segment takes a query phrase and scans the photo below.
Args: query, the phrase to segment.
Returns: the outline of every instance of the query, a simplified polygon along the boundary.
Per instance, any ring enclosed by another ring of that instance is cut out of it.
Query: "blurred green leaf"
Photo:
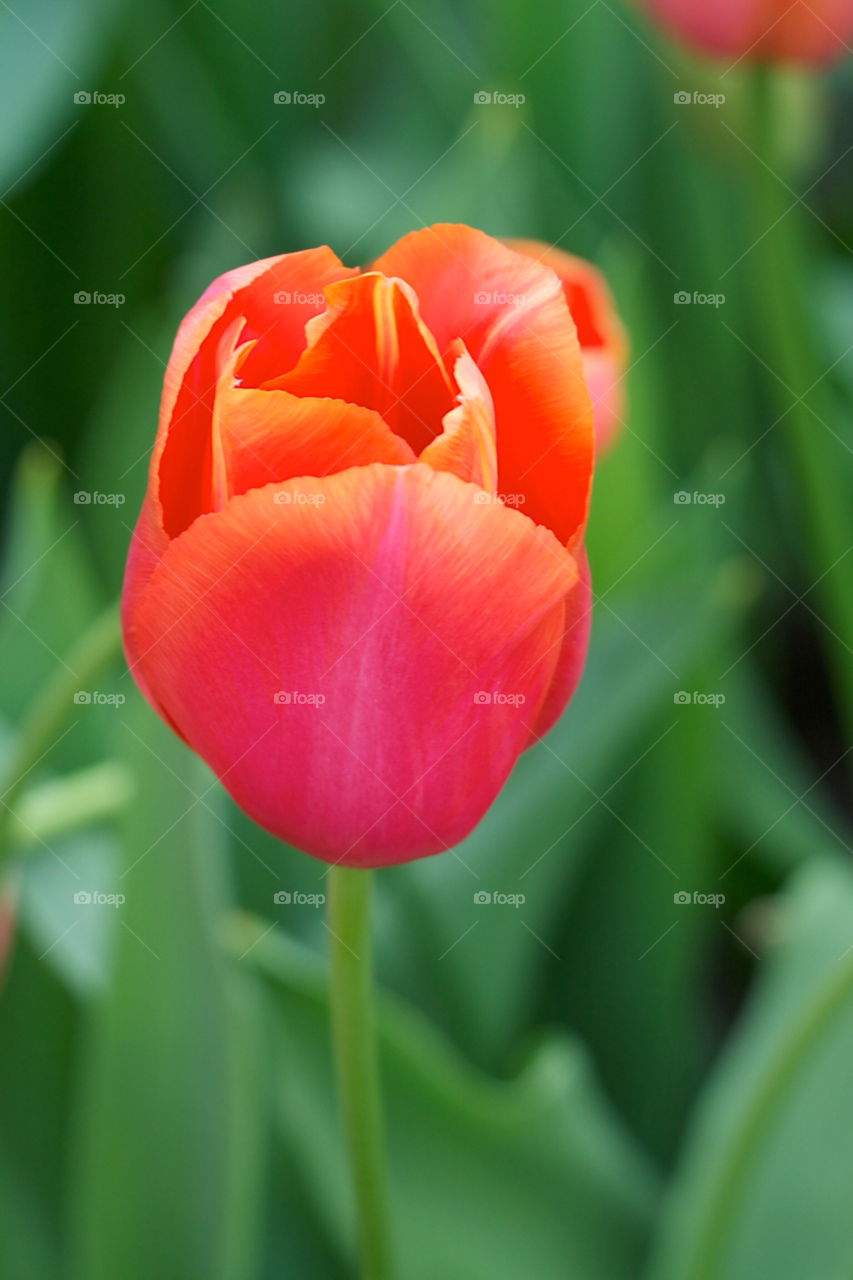
[[[126,752],[139,776],[138,798],[125,822],[126,866],[116,884],[126,895],[126,905],[114,910],[119,920],[111,982],[98,1014],[84,1064],[74,1177],[74,1274],[89,1280],[159,1276],[164,1280],[240,1280],[251,1275],[256,1253],[263,1089],[258,1076],[264,1058],[249,991],[229,978],[213,935],[217,915],[227,902],[221,828],[205,795],[214,789],[206,771],[137,696],[126,719]]]
[[[63,469],[59,460],[43,447],[35,443],[22,452],[16,474],[6,554],[3,565],[0,619],[0,706],[7,717],[16,718],[99,609],[98,591],[80,539],[76,509],[65,504],[62,488]]]
[[[119,0],[65,0],[58,5],[48,0],[17,0],[14,8],[5,4],[0,15],[0,187],[4,196],[10,180],[18,193],[32,178],[28,168],[36,165],[41,157],[86,108],[74,105],[73,97],[76,91],[101,88],[90,81],[106,53]]]
[[[130,538],[147,487],[149,458],[155,434],[162,381],[178,317],[164,322],[158,315],[146,314],[130,317],[114,368],[101,386],[98,399],[84,434],[77,464],[82,484],[88,491],[122,495],[122,504],[94,503],[75,508],[83,525],[92,556],[111,596],[119,594]]]
[[[520,1274],[599,1280],[636,1275],[654,1199],[655,1180],[601,1099],[582,1047],[562,1038],[543,1044],[518,1080],[497,1083],[472,1069],[421,1018],[398,1001],[384,998],[379,1009],[379,1045],[387,1119],[392,1201],[401,1276],[408,1280],[440,1275],[450,1280],[513,1280]],[[228,942],[232,953],[249,961],[275,983],[281,1016],[276,1072],[279,1124],[321,1215],[344,1257],[353,1256],[353,1223],[345,1160],[336,1118],[323,962],[282,933],[270,933],[264,923],[242,914],[229,921]]]
[[[853,1231],[848,1192],[853,1174],[853,1097],[849,1086],[853,1045],[853,876],[846,866],[815,860],[796,875],[776,924],[779,941],[745,1013],[702,1098],[687,1141],[680,1172],[675,1180],[649,1280],[802,1280],[833,1280],[847,1273],[853,1253]]]
[[[73,998],[40,959],[26,935],[17,935],[8,965],[0,1010],[0,1195],[4,1198],[0,1214],[0,1274],[9,1280],[60,1280],[66,1225],[64,1198],[68,1171],[70,1116],[80,1024]],[[3,904],[4,915],[9,909],[8,899]]]
[[[20,877],[19,906],[20,924],[44,962],[75,997],[86,1000],[101,995],[107,988],[112,947],[117,927],[117,906],[92,902],[92,894],[113,895],[119,894],[120,855],[115,838],[106,832],[89,832],[43,847],[25,863]],[[81,892],[90,900],[78,902],[75,896]]]
[[[853,837],[847,820],[826,794],[790,730],[769,697],[758,673],[747,667],[734,675],[712,759],[716,769],[717,807],[724,822],[753,858],[785,873],[800,862],[816,856],[843,858],[852,851]]]
[[[133,794],[133,778],[129,770],[119,762],[109,761],[64,776],[28,790],[21,797],[10,820],[8,837],[20,848],[32,847],[78,828],[111,818],[120,812]]]

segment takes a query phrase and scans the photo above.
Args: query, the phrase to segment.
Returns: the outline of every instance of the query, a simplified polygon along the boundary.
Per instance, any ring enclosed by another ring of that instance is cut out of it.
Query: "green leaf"
[[[26,861],[21,876],[19,910],[21,924],[37,953],[74,996],[85,1000],[102,994],[108,983],[110,954],[118,925],[117,906],[91,900],[93,894],[119,895],[124,887],[119,884],[120,856],[115,838],[106,832],[91,832],[55,843],[53,847],[39,846],[39,853]],[[78,902],[74,896],[81,892],[91,901]]]
[[[264,1088],[259,1077],[263,1053],[250,989],[234,983],[214,939],[214,923],[228,898],[223,866],[222,827],[216,819],[210,774],[136,696],[125,719],[127,752],[139,779],[138,797],[125,824],[126,867],[117,881],[127,903],[114,911],[118,919],[112,975],[84,1062],[73,1199],[75,1236],[72,1274],[90,1280],[151,1280],[243,1280],[251,1275],[255,1257]]]
[[[102,87],[91,83],[110,36],[117,0],[64,0],[60,6],[45,0],[18,0],[14,6],[5,5],[0,13],[0,187],[4,193],[11,182],[19,193],[26,184],[28,167],[37,163],[43,151],[49,149],[63,132],[77,122],[87,107],[74,105],[74,93]]]
[[[118,761],[107,761],[101,764],[79,770],[25,791],[16,805],[9,823],[9,837],[19,849],[30,848],[71,831],[113,818],[123,809],[133,794],[133,777],[128,768]]]
[[[655,1194],[654,1179],[599,1095],[585,1053],[577,1043],[561,1037],[543,1044],[518,1079],[501,1083],[472,1069],[423,1019],[396,999],[379,1000],[379,1046],[386,1110],[395,1233],[402,1279],[514,1280],[525,1273],[543,1280],[571,1275],[576,1280],[614,1280],[636,1274]],[[353,1214],[336,1110],[328,1030],[325,966],[313,953],[256,918],[241,914],[230,918],[227,939],[230,950],[263,972],[275,985],[281,1018],[276,1070],[279,1124],[320,1215],[343,1257],[353,1255]]]
[[[727,704],[720,715],[720,732],[713,758],[717,793],[717,811],[751,856],[774,870],[787,872],[800,862],[813,856],[844,857],[853,851],[853,836],[845,818],[835,807],[782,716],[770,699],[757,672],[746,665],[733,673]]]
[[[853,873],[835,862],[816,861],[798,871],[777,922],[779,943],[701,1100],[672,1189],[649,1280],[821,1280],[836,1280],[849,1272],[853,1248],[853,1230],[848,1191],[853,1179],[853,1096],[849,1085],[853,1048]]]
[[[0,1010],[0,1246],[0,1274],[7,1280],[59,1280],[65,1223],[64,1196],[68,1168],[70,1113],[76,1054],[80,1025],[73,999],[47,967],[39,962],[40,951],[34,949],[25,935],[18,934],[8,964]]]
[[[63,468],[57,458],[42,446],[33,444],[23,451],[15,475],[8,540],[3,565],[0,616],[0,709],[14,720],[67,653],[72,644],[99,610],[98,590],[80,539],[78,508],[64,505],[62,489]]]

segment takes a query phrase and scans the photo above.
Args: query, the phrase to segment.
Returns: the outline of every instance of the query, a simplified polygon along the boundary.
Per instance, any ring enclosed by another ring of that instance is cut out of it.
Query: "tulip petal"
[[[564,622],[561,637],[558,641],[559,656],[545,700],[531,729],[530,746],[534,745],[556,722],[565,709],[576,688],[582,672],[587,652],[592,613],[592,597],[590,573],[585,549],[582,545],[575,554],[579,577],[577,583],[566,597]]]
[[[419,316],[417,298],[403,281],[385,279],[380,273],[371,273],[327,286],[328,311],[309,324],[307,331],[308,345],[294,370],[265,384],[301,396],[326,396],[354,403],[379,413],[395,433],[407,441],[417,455],[440,431],[443,417],[454,405],[454,389],[432,338]]]
[[[752,60],[785,59],[806,63],[817,63],[843,56],[849,48],[848,42],[853,34],[853,13],[847,0],[718,0],[712,5],[696,0],[645,0],[645,7],[664,24],[703,53],[729,57],[748,57]]]
[[[461,343],[462,349],[453,369],[460,389],[459,406],[445,415],[443,422],[444,430],[420,455],[420,460],[437,470],[450,471],[464,481],[473,483],[488,493],[493,494],[497,484],[497,452],[494,408],[490,391],[484,377]]]
[[[628,356],[628,340],[604,276],[593,264],[541,241],[510,239],[503,241],[507,246],[553,270],[560,280],[569,309],[576,326],[581,347],[584,377],[593,403],[596,452],[600,455],[612,441],[624,414],[623,378]]]
[[[305,475],[322,476],[354,466],[378,462],[400,465],[415,462],[415,455],[406,441],[395,435],[376,412],[338,400],[296,397],[284,391],[245,388],[237,384],[253,344],[246,344],[233,353],[219,380],[213,413],[214,481],[217,475],[216,458],[221,453],[222,470],[221,499],[214,502],[213,509],[218,510],[233,496],[273,482]]]
[[[150,464],[162,527],[171,538],[180,533],[200,514],[213,509],[211,417],[216,386],[221,370],[220,343],[237,316],[245,316],[242,340],[255,339],[256,345],[242,372],[244,383],[253,383],[291,368],[305,347],[305,323],[325,308],[322,289],[329,280],[351,275],[328,248],[321,248],[265,260],[229,273],[214,281],[180,326],[166,372],[157,439]],[[278,305],[273,299],[284,292],[292,302]],[[293,298],[314,298],[313,302],[293,302]]]
[[[462,225],[442,224],[406,235],[373,264],[373,269],[406,280],[418,296],[422,318],[446,361],[453,354],[455,340],[461,338],[487,380],[494,401],[497,435],[499,489],[525,496],[525,512],[537,523],[549,527],[564,544],[577,541],[587,515],[593,460],[592,408],[584,380],[577,334],[558,280],[551,270],[515,252],[485,234]]]
[[[153,709],[171,724],[169,718],[145,680],[139,664],[140,652],[135,622],[139,600],[152,575],[160,562],[169,542],[163,530],[150,487],[147,492],[130,542],[124,576],[121,600],[121,615],[123,648],[130,673]]]
[[[584,375],[593,404],[596,452],[599,457],[608,449],[623,422],[625,413],[624,374],[621,362],[609,351],[603,348],[592,347],[583,350],[583,361]]]
[[[605,277],[592,263],[542,241],[523,239],[508,239],[501,242],[511,249],[551,269],[560,279],[569,309],[576,326],[581,348],[608,346],[624,351],[627,345],[627,339]]]
[[[170,545],[135,606],[139,667],[149,685],[157,688],[172,720],[249,815],[274,834],[326,860],[373,867],[438,852],[465,837],[492,802],[541,712],[556,665],[567,595],[578,581],[575,561],[547,530],[498,504],[478,505],[476,487],[419,463],[404,467],[377,465],[287,483],[291,504],[275,505],[273,485],[234,498],[220,512],[202,517]],[[288,704],[274,702],[277,690],[291,694]],[[299,701],[306,695],[322,696],[323,704]]]

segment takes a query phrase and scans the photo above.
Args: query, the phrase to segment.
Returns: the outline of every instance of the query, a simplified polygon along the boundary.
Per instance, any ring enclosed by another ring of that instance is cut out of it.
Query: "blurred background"
[[[463,221],[497,236],[537,236],[600,265],[632,340],[624,427],[597,469],[588,541],[596,600],[589,661],[577,697],[550,736],[522,759],[489,816],[456,852],[379,873],[375,927],[394,1218],[401,1276],[413,1280],[838,1280],[853,1275],[853,917],[851,749],[853,722],[853,225],[853,71],[843,60],[823,74],[705,64],[678,50],[621,0],[355,2],[16,0],[0,9],[0,444],[3,516],[0,633],[4,983],[0,1000],[0,1272],[5,1280],[341,1280],[354,1275],[354,1227],[328,1060],[322,865],[256,829],[139,698],[119,654],[113,608],[145,482],[164,367],[178,321],[216,274],[256,258],[327,242],[348,265],[368,262],[404,232],[435,221]],[[484,91],[524,102],[477,103]]]

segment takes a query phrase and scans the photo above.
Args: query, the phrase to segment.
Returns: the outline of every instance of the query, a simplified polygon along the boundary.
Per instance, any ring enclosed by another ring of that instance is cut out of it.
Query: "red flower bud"
[[[182,323],[168,364],[147,493],[130,550],[122,598],[127,663],[152,706],[208,762],[239,805],[274,835],[329,861],[372,867],[438,852],[464,839],[491,804],[522,749],[548,728],[566,704],[581,671],[588,630],[589,590],[582,545],[592,470],[592,413],[575,326],[555,272],[468,227],[444,225],[407,235],[363,274],[345,268],[327,248],[283,255],[230,272],[213,283]]]

